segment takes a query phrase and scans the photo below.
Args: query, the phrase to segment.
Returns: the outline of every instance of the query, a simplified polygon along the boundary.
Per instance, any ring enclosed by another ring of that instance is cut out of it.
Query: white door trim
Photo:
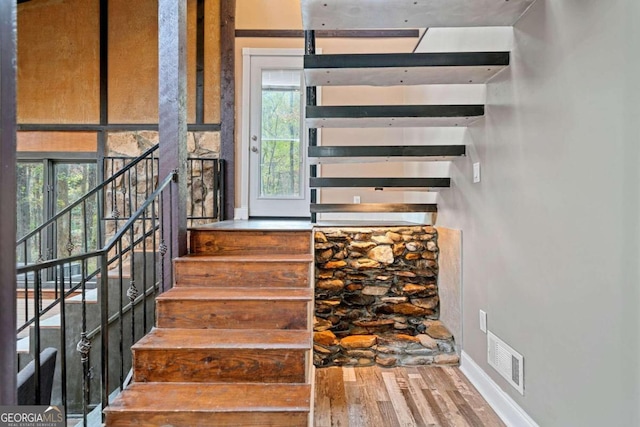
[[[250,186],[249,175],[250,163],[249,159],[250,145],[250,105],[251,59],[254,56],[300,56],[304,55],[304,49],[280,48],[242,48],[243,61],[242,68],[243,72],[242,77],[242,91],[241,126],[238,134],[240,153],[236,157],[240,162],[240,185],[238,189],[240,194],[240,207],[235,209],[235,213],[234,218],[239,220],[244,219],[248,219],[249,205],[249,190]],[[321,49],[316,49],[317,53],[321,53]]]

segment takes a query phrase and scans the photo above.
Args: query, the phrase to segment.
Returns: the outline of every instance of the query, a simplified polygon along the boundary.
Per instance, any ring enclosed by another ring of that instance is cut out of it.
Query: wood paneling
[[[158,13],[157,0],[139,0],[134,2],[127,0],[109,0],[109,80],[108,84],[109,96],[109,121],[115,123],[153,123],[158,121]]]
[[[109,47],[109,123],[156,123],[158,119],[158,53],[157,0],[140,0],[133,2],[126,0],[110,0]],[[219,123],[220,117],[220,33],[219,0],[208,0],[205,5],[205,123]],[[187,110],[189,123],[195,122],[196,53],[197,7],[196,0],[188,0],[187,32],[188,36],[187,61]]]
[[[492,409],[458,369],[453,367],[413,367],[386,369],[375,366],[363,368],[325,368],[316,370],[315,427],[349,426],[435,426],[458,427],[500,427],[504,425]]]
[[[17,152],[97,152],[97,134],[94,132],[17,132]]]
[[[99,1],[69,0],[62,1],[42,0],[19,5],[18,17],[18,123],[99,123]]]

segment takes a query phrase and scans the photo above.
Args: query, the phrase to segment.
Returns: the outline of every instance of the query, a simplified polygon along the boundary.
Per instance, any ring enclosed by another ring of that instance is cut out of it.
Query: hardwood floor
[[[335,367],[316,369],[315,400],[315,427],[399,427],[422,426],[463,427],[505,426],[477,391],[456,367],[407,367],[391,368],[369,367],[364,368]]]

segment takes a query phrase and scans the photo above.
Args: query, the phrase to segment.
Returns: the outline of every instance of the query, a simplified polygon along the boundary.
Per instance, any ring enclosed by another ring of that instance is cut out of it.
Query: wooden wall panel
[[[40,0],[19,5],[18,14],[18,123],[99,123],[99,2],[95,0]]]
[[[109,7],[109,123],[157,123],[158,119],[158,27],[157,0],[110,0]],[[197,9],[196,0],[188,0],[187,94],[188,122],[195,122],[196,50]]]
[[[17,132],[17,152],[97,152],[97,134],[94,132]]]
[[[220,24],[220,0],[207,0],[205,4],[205,98],[204,115],[206,123],[220,123],[221,90],[221,83],[220,79],[221,69]]]
[[[158,123],[158,86],[157,82],[158,68],[158,52],[157,41],[158,29],[157,0],[110,0],[109,5],[109,103],[108,114],[110,123]]]

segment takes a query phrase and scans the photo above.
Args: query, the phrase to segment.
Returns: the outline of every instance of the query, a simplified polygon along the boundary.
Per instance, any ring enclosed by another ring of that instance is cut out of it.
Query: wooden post
[[[172,286],[173,282],[172,270],[170,266],[172,257],[185,255],[187,251],[187,206],[186,173],[187,151],[186,147],[187,129],[187,115],[186,111],[187,95],[187,76],[186,72],[187,46],[186,18],[187,0],[158,0],[159,34],[158,41],[159,59],[159,180],[163,179],[174,170],[178,173],[177,179],[168,189],[163,197],[162,220],[165,241],[171,250],[164,255],[168,262],[164,263],[166,286]]]
[[[221,158],[225,161],[223,194],[224,200],[223,214],[222,219],[233,219],[235,207],[235,64],[235,16],[236,0],[223,0],[220,5],[221,11],[221,112]]]
[[[0,351],[0,405],[16,405],[17,399],[16,327],[16,228],[16,78],[16,64],[17,10],[15,1],[0,1],[0,205],[3,211],[3,216],[0,222],[0,280]]]

